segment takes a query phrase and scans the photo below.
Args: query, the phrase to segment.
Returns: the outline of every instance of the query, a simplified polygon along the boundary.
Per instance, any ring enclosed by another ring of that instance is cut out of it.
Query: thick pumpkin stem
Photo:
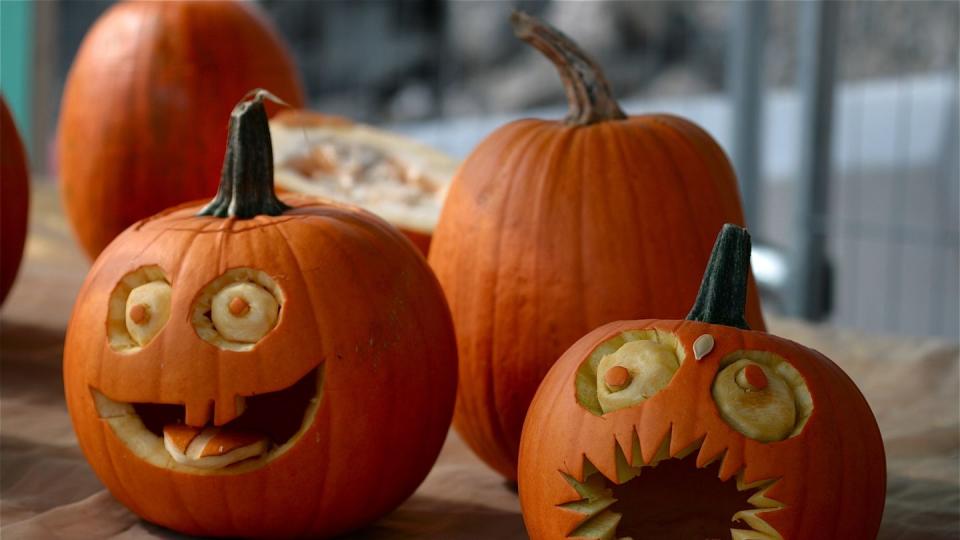
[[[709,259],[695,304],[686,319],[693,320],[745,329],[749,329],[745,316],[748,277],[750,270],[751,240],[747,229],[731,224],[725,224],[718,236]]]
[[[587,125],[603,121],[624,119],[627,117],[613,97],[607,81],[599,65],[573,41],[557,29],[542,20],[520,11],[514,11],[511,18],[514,32],[516,36],[539,50],[555,65],[563,82],[568,100],[569,109],[565,122],[572,125]]]
[[[198,215],[225,218],[249,219],[259,215],[279,215],[291,208],[277,198],[274,189],[274,174],[272,144],[267,114],[263,103],[264,97],[282,104],[284,103],[266,90],[258,89],[250,92],[233,110],[229,121],[227,146],[218,191],[214,199],[201,210]]]

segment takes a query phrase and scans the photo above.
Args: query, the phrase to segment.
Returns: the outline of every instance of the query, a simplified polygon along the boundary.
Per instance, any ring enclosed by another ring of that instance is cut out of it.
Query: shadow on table
[[[943,540],[960,538],[960,487],[954,483],[895,476],[888,479],[888,488],[882,525],[877,540]]]

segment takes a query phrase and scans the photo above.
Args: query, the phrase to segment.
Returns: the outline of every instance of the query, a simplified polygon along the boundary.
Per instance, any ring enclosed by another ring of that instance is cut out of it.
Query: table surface
[[[4,539],[96,539],[183,538],[139,519],[110,497],[84,460],[71,428],[62,393],[61,361],[64,333],[73,300],[90,266],[72,239],[51,183],[35,183],[27,253],[16,284],[0,314],[0,454],[0,532]],[[860,386],[874,410],[884,436],[888,462],[888,495],[880,539],[960,539],[960,407],[957,346],[934,340],[892,336],[873,336],[769,317],[772,331],[817,349],[835,360]],[[526,538],[516,494],[494,473],[475,458],[456,435],[451,432],[435,467],[416,493],[397,510],[349,538],[372,539],[423,538],[429,539]]]

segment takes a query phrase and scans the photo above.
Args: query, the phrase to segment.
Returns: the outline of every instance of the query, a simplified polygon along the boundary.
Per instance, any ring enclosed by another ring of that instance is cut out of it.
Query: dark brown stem
[[[229,123],[227,147],[218,191],[214,199],[196,215],[224,218],[248,219],[260,215],[279,215],[291,208],[277,198],[274,189],[274,175],[272,145],[267,114],[263,102],[264,98],[283,104],[283,102],[265,90],[259,89],[250,92],[232,111]]]
[[[613,97],[607,81],[599,65],[573,41],[557,29],[539,19],[521,11],[514,11],[511,17],[514,32],[517,37],[541,51],[556,67],[563,83],[568,100],[569,110],[565,120],[567,124],[582,126],[604,121],[624,119],[627,117]]]

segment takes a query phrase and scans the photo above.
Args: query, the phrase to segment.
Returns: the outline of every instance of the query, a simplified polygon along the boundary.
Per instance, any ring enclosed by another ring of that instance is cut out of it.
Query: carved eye
[[[247,282],[241,282],[227,286],[214,295],[212,303],[212,321],[217,331],[227,340],[246,343],[255,343],[274,327],[279,313],[279,304],[272,294],[259,285]]]
[[[647,340],[627,341],[614,352],[606,355],[601,359],[597,368],[597,398],[603,412],[607,413],[637,404],[651,397],[668,385],[679,366],[680,362],[674,350],[665,344]]]
[[[273,280],[262,271],[246,268],[239,268],[228,271],[205,287],[195,304],[192,321],[201,338],[222,348],[234,350],[249,350],[277,325],[283,301],[282,293]]]
[[[715,378],[712,388],[713,397],[724,420],[732,427],[743,435],[761,442],[773,442],[782,440],[799,433],[812,410],[812,401],[801,375],[788,363],[772,354],[759,352],[739,352],[721,362],[722,368]]]
[[[124,276],[111,293],[108,315],[108,337],[112,348],[120,352],[131,352],[146,345],[157,336],[170,317],[172,288],[160,267],[150,266],[141,268]]]

